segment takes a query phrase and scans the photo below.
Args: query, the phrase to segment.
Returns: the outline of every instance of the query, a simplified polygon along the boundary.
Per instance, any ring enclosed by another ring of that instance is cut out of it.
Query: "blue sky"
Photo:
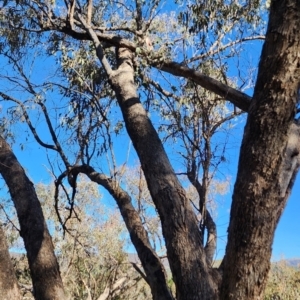
[[[294,258],[300,256],[299,214],[300,208],[300,176],[298,176],[291,195],[277,229],[275,236],[273,247],[273,252],[272,259],[277,260],[284,258]],[[229,163],[223,167],[232,178],[230,188],[228,194],[220,198],[216,221],[218,228],[218,239],[217,258],[221,258],[224,253],[226,245],[226,234],[229,218],[232,192],[237,169],[237,163],[239,151],[238,140],[242,137],[243,124],[242,124],[234,137],[235,143],[235,147],[228,152],[229,158]],[[24,167],[32,181],[36,183],[41,182],[49,182],[50,178],[47,168],[47,163],[44,149],[37,147],[35,143],[27,143],[23,151],[17,146],[13,147],[19,160]],[[102,191],[106,199],[104,200],[111,208],[116,207],[114,200],[106,193]],[[131,148],[130,157],[130,161],[137,162],[137,157],[133,148]],[[128,140],[124,138],[119,147],[123,149],[128,147]],[[131,253],[134,249],[130,247],[128,249]]]
[[[273,260],[277,260],[281,258],[292,258],[300,256],[300,239],[299,230],[300,194],[300,176],[299,174],[291,195],[276,232],[273,248]],[[239,153],[239,146],[242,136],[244,123],[241,122],[232,137],[232,146],[228,153],[229,159],[228,163],[223,166],[223,173],[230,175],[232,179],[230,188],[228,194],[221,197],[216,221],[218,226],[218,245],[217,258],[222,257],[226,244],[226,233],[228,224],[233,186],[237,170],[237,164]],[[17,142],[14,146],[14,150],[19,160],[27,172],[32,181],[36,183],[41,182],[47,183],[51,179],[47,170],[47,158],[44,150],[30,139],[28,141],[24,141],[24,135],[22,130],[15,130]],[[246,64],[251,60],[255,66],[257,64],[260,53],[261,43],[257,44],[248,44],[249,51],[245,51],[246,56],[239,61]],[[47,72],[51,64],[46,62],[40,62],[37,69],[38,73],[33,76],[37,79],[42,79]],[[128,141],[124,133],[117,144],[119,154],[128,148]],[[137,162],[137,157],[132,147],[129,160],[134,163]],[[20,148],[18,138],[21,138],[25,144],[23,152]],[[230,76],[236,76],[233,65]],[[39,127],[40,134],[43,134],[43,127]],[[107,201],[110,205],[114,206],[114,201]],[[171,159],[174,166],[176,168],[176,162]],[[4,66],[4,70],[8,71],[10,69]],[[4,87],[0,83],[0,88]],[[104,197],[109,197],[106,193]],[[0,58],[0,64],[2,63]]]

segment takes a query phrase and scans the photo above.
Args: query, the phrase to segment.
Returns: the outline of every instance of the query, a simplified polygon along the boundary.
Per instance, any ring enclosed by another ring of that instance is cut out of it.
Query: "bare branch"
[[[2,209],[4,213],[7,220],[17,232],[20,232],[20,230],[14,223],[10,218],[5,209],[3,205],[0,204],[0,209]]]
[[[35,127],[32,124],[28,115],[25,107],[23,103],[15,98],[6,94],[5,94],[2,92],[0,92],[0,95],[3,99],[15,102],[16,103],[20,106],[23,112],[23,115],[28,126],[37,142],[43,147],[56,151],[58,151],[57,147],[54,145],[50,145],[43,142],[36,131]]]
[[[255,36],[245,37],[231,42],[216,49],[212,49],[205,53],[197,56],[195,56],[184,62],[186,63],[190,63],[199,60],[201,60],[207,57],[221,52],[228,48],[232,47],[238,44],[240,44],[247,41],[260,40],[265,40],[265,36],[263,35],[257,35],[259,36]]]
[[[49,116],[47,109],[43,102],[39,101],[37,103],[39,104],[42,110],[46,120],[47,125],[49,129],[52,139],[55,144],[56,148],[56,150],[60,155],[66,167],[68,168],[70,165],[67,158],[64,153],[60,144],[58,140],[50,119]]]
[[[76,0],[72,0],[71,2],[70,0],[70,4],[71,4],[69,8],[68,19],[71,29],[74,30],[74,15],[76,3]]]
[[[88,0],[87,3],[88,1],[87,14],[87,24],[90,25],[91,25],[92,16],[93,0]]]

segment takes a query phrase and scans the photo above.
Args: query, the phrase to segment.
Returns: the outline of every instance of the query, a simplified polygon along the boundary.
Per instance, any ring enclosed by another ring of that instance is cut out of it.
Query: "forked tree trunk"
[[[16,209],[20,226],[20,233],[24,241],[32,279],[35,299],[40,300],[59,300],[66,299],[57,261],[54,252],[52,240],[47,228],[40,203],[38,199],[33,185],[26,175],[24,170],[13,153],[9,146],[4,139],[0,136],[0,172],[4,179],[7,185]]]
[[[14,268],[9,254],[8,247],[6,240],[5,234],[1,224],[0,225],[0,300],[20,300],[21,296]]]
[[[160,216],[163,234],[165,239],[168,257],[173,276],[176,286],[178,300],[186,299],[190,300],[197,299],[216,299],[216,286],[210,274],[210,269],[207,265],[204,250],[201,244],[201,236],[198,228],[196,219],[184,190],[179,182],[169,161],[160,139],[138,97],[136,86],[134,82],[134,70],[132,64],[132,53],[123,47],[118,50],[118,69],[114,71],[110,77],[110,81],[115,92],[121,109],[128,133],[138,154],[150,193]]]
[[[270,266],[271,248],[276,227],[285,205],[299,167],[300,157],[299,126],[294,121],[300,77],[300,0],[277,0],[272,1],[268,28],[259,66],[259,71],[253,99],[249,111],[241,149],[237,178],[234,190],[226,252],[223,264],[224,275],[221,292],[221,299],[261,299]]]

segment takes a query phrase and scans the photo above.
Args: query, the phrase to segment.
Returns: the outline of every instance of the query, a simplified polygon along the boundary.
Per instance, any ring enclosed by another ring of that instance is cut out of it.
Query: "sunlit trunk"
[[[261,299],[270,266],[271,250],[275,230],[284,208],[298,170],[300,159],[299,126],[294,121],[300,77],[300,37],[299,33],[300,19],[300,1],[286,0],[284,1],[272,1],[268,28],[259,66],[258,76],[253,99],[248,113],[248,117],[241,149],[237,178],[234,190],[230,221],[227,247],[223,265],[224,275],[222,288],[221,299]]]

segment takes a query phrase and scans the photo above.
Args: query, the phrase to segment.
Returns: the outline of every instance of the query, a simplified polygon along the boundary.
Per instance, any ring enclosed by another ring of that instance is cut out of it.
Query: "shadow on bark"
[[[66,299],[57,261],[54,253],[54,249],[51,237],[48,231],[44,218],[41,206],[32,183],[26,175],[24,170],[18,161],[7,142],[0,136],[0,172],[4,179],[9,189],[10,194],[16,209],[20,225],[20,234],[24,241],[33,284],[35,299],[40,300],[55,300]]]

